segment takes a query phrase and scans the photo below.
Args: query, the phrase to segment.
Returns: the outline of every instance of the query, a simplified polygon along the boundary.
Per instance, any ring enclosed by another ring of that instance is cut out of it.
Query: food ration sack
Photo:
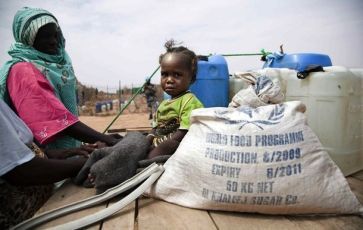
[[[278,79],[272,80],[267,76],[259,74],[255,72],[246,72],[242,73],[238,72],[233,75],[237,79],[242,79],[248,87],[239,91],[232,99],[228,106],[228,107],[232,107],[249,106],[254,108],[265,105],[270,104],[275,104],[282,103],[285,98],[280,86],[280,82]]]
[[[156,183],[147,191],[146,195],[184,206],[198,209],[264,213],[269,214],[315,214],[362,213],[362,206],[350,189],[346,180],[342,173],[323,148],[317,137],[307,124],[304,113],[305,105],[297,100],[280,104],[262,106],[255,108],[244,106],[236,108],[211,108],[197,109],[192,112],[191,119],[192,125],[177,150],[164,165],[165,171]]]

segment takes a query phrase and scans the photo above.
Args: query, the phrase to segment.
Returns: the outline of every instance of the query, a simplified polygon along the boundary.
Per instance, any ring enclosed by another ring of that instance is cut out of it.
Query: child
[[[88,187],[96,186],[98,194],[109,188],[124,181],[132,176],[136,173],[137,166],[144,167],[153,161],[155,157],[162,155],[172,155],[178,147],[181,141],[187,132],[190,125],[189,119],[192,110],[203,107],[203,105],[192,93],[188,91],[189,86],[195,81],[197,69],[197,57],[194,52],[182,46],[174,47],[174,41],[170,40],[165,45],[167,52],[159,56],[159,62],[161,66],[161,84],[162,88],[172,99],[162,101],[157,111],[155,126],[150,134],[146,138],[142,135],[140,137],[135,134],[129,134],[115,146],[94,151],[89,159],[74,181]],[[148,159],[144,166],[137,163],[141,160],[145,158],[146,154]],[[148,152],[149,144],[151,150]]]
[[[165,43],[166,53],[159,56],[159,61],[161,68],[161,87],[167,94],[171,96],[171,99],[163,101],[158,108],[156,116],[156,121],[152,131],[148,136],[148,139],[151,145],[151,150],[148,155],[149,160],[159,155],[170,155],[174,153],[188,130],[190,125],[190,115],[192,110],[203,107],[203,104],[188,90],[190,85],[196,80],[197,66],[197,61],[198,59],[194,52],[183,46],[175,46],[175,41],[171,40]]]

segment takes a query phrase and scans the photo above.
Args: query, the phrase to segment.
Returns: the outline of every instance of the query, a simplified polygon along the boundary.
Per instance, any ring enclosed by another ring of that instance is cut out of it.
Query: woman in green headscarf
[[[81,122],[77,117],[76,90],[76,80],[71,61],[65,50],[65,40],[63,36],[57,20],[51,13],[45,10],[25,7],[18,11],[14,17],[13,26],[13,33],[15,40],[8,53],[13,58],[3,66],[0,71],[0,98],[10,105],[31,130],[35,138],[40,144],[45,145],[50,149],[62,149],[80,146],[79,140],[84,142],[91,143],[98,141],[104,142],[108,145],[113,145],[119,140],[111,135],[102,134],[92,129]]]

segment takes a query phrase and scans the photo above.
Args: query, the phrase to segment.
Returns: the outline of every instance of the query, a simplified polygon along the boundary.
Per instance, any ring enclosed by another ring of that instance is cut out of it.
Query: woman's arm
[[[94,143],[98,141],[105,142],[108,146],[112,146],[118,142],[122,137],[116,138],[117,136],[113,135],[109,135],[103,134],[97,131],[86,125],[80,121],[78,121],[64,130],[61,134],[65,134],[70,136],[83,142],[90,143]]]
[[[18,115],[27,125],[31,130],[35,138],[40,144],[45,145],[54,140],[55,137],[66,134],[84,142],[91,143],[98,141],[105,142],[108,146],[117,143],[118,139],[110,135],[103,134],[89,127],[83,123],[73,114],[68,110],[60,99],[56,97],[52,86],[44,76],[33,64],[24,62],[16,63],[11,69],[7,81],[7,88],[14,108]]]
[[[47,159],[36,157],[27,162],[16,167],[1,177],[13,185],[29,186],[32,185],[41,185],[50,184],[71,177],[76,176],[78,172],[86,162],[87,158],[81,157],[76,158],[72,159],[62,160]]]

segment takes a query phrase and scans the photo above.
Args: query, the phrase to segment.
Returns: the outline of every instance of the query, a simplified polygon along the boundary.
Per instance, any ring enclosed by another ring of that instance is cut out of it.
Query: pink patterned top
[[[79,121],[77,117],[67,110],[63,104],[55,95],[53,88],[49,82],[44,76],[32,63],[25,62],[21,62],[12,66],[7,81],[7,88],[14,108],[19,117],[25,122],[32,132],[36,140],[41,144],[46,144],[54,140],[56,135],[73,124]]]

